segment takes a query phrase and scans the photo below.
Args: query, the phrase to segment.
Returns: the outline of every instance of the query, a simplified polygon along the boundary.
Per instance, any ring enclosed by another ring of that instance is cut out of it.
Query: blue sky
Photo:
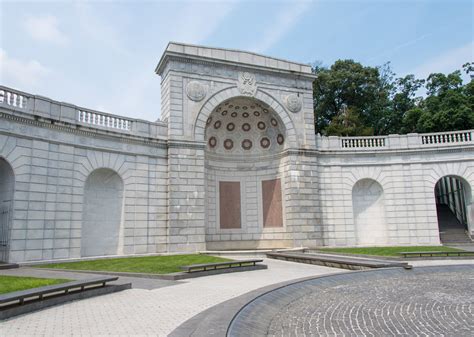
[[[411,72],[422,78],[431,72],[450,72],[459,68],[463,63],[474,60],[474,2],[469,0],[423,1],[410,0],[280,1],[273,0],[249,1],[62,1],[0,1],[0,84],[85,107],[136,118],[156,120],[160,113],[160,79],[153,71],[168,41],[175,41],[228,48],[242,49],[305,63],[320,61],[325,65],[330,65],[337,59],[354,59],[366,65],[381,65],[390,60],[393,70],[400,76]]]

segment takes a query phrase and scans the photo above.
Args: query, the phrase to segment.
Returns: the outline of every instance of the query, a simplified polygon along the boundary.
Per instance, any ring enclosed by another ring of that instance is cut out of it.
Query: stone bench
[[[38,300],[42,300],[47,297],[61,295],[66,295],[73,291],[76,292],[83,291],[92,287],[104,287],[109,282],[116,281],[119,277],[100,277],[91,279],[73,281],[55,285],[51,285],[3,294],[0,295],[0,308],[6,305],[17,304],[22,305],[26,302]]]
[[[414,257],[431,256],[429,257],[438,256],[455,256],[470,255],[474,255],[474,252],[464,251],[420,251],[416,252],[399,252],[399,254],[406,258],[407,257]]]
[[[247,266],[256,266],[256,264],[264,261],[261,259],[251,259],[247,260],[237,260],[224,262],[214,263],[198,264],[183,266],[180,267],[180,269],[188,273],[208,271],[212,270],[216,270],[236,268]]]

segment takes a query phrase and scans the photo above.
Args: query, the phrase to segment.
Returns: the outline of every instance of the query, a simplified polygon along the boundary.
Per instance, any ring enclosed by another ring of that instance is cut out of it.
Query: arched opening
[[[82,227],[81,256],[85,257],[90,256],[115,255],[118,253],[121,222],[122,218],[123,190],[123,181],[117,173],[109,169],[97,169],[90,174],[85,183],[84,200],[84,210]]]
[[[467,233],[469,228],[469,210],[472,206],[471,193],[471,189],[469,185],[464,179],[454,176],[444,176],[436,183],[434,192],[436,203],[438,224],[440,235],[440,239],[443,244],[470,243],[471,241]]]
[[[283,183],[280,166],[281,153],[286,147],[286,128],[278,114],[268,105],[250,97],[235,97],[223,102],[214,109],[207,120],[205,132],[206,147],[205,151],[206,183],[206,240],[208,249],[244,249],[265,248],[286,245],[282,242],[287,239],[285,232],[283,206]]]
[[[369,246],[378,246],[388,244],[388,234],[387,225],[385,217],[384,194],[382,186],[377,181],[370,179],[362,179],[355,184],[352,191],[352,195],[353,213],[356,241],[358,245]]]
[[[10,239],[10,232],[13,206],[14,184],[14,173],[10,165],[2,158],[0,158],[0,261],[8,262],[8,258]]]

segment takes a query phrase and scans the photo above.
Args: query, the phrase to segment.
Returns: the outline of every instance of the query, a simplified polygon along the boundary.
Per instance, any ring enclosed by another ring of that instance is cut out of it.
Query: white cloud
[[[27,32],[32,38],[41,42],[47,42],[62,45],[66,44],[68,40],[67,36],[59,30],[59,21],[55,16],[51,15],[44,15],[38,16],[28,15],[25,19],[23,23],[24,27]]]
[[[50,72],[50,70],[39,62],[35,60],[31,60],[25,61],[16,59],[8,56],[4,50],[0,49],[0,81],[2,84],[20,88],[24,90],[31,90],[43,80]]]
[[[426,78],[429,74],[434,73],[450,73],[461,68],[464,63],[474,61],[474,42],[470,42],[464,45],[450,50],[436,57],[429,60],[408,72],[406,74],[414,74],[418,78]]]
[[[300,2],[291,2],[284,6],[271,20],[271,24],[269,24],[260,36],[260,39],[255,43],[246,49],[256,52],[261,53],[265,52],[275,44],[297,23],[299,19],[308,9],[311,4],[311,1],[302,1]]]

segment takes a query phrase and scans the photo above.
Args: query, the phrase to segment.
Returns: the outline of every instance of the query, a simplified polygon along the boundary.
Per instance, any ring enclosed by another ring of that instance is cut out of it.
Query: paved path
[[[304,277],[346,272],[348,271],[333,268],[266,259],[264,261],[270,269],[264,270],[216,275],[178,282],[174,285],[149,290],[145,289],[132,289],[117,293],[70,303],[11,319],[0,324],[0,336],[56,336],[85,335],[89,336],[106,335],[140,335],[165,336],[182,323],[200,312],[220,303],[248,292],[268,285]]]
[[[362,336],[474,336],[474,290],[473,286],[474,274],[474,265],[467,265],[432,267],[421,267],[408,271],[400,268],[350,273],[308,280],[277,289],[257,298],[251,302],[238,314],[229,331],[229,336]]]

